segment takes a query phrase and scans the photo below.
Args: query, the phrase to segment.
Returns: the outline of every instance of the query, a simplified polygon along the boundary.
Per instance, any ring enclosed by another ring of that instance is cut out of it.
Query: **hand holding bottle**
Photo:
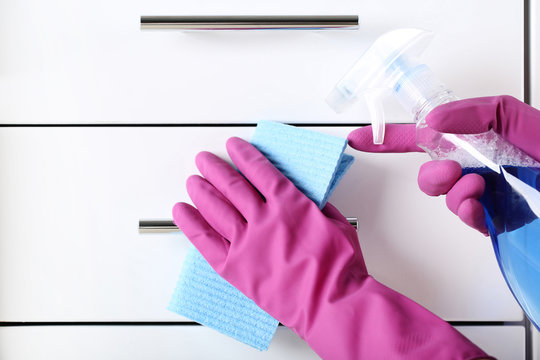
[[[533,108],[510,96],[498,96],[461,100],[441,105],[430,112],[426,118],[428,126],[437,131],[445,133],[466,134],[482,133],[492,129],[508,141],[535,159],[540,161],[540,111]],[[475,174],[462,175],[461,165],[452,160],[434,160],[423,164],[419,171],[418,182],[420,189],[427,194],[433,196],[446,195],[446,202],[449,209],[468,225],[487,235],[483,209],[478,200],[483,194],[485,185],[482,176]],[[357,129],[349,134],[349,143],[354,149],[370,152],[424,152],[416,145],[415,124],[387,124],[384,145],[373,145],[370,126]]]

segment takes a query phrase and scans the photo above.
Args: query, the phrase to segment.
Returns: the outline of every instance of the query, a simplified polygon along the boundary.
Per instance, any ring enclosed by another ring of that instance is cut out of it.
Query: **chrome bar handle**
[[[162,233],[181,232],[172,220],[145,220],[141,219],[139,222],[139,233]],[[358,219],[355,217],[347,217],[347,219],[352,226],[356,229],[358,229]]]
[[[282,29],[299,30],[348,29],[357,29],[359,22],[357,15],[340,15],[336,16],[332,15],[294,16],[283,15],[259,16],[240,16],[141,16],[141,29],[167,29],[190,30],[245,30]]]

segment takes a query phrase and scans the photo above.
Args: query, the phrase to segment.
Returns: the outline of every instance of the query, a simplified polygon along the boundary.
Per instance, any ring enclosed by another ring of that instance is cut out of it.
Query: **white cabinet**
[[[193,2],[164,0],[67,1],[7,0],[0,5],[0,124],[177,123],[176,127],[0,127],[0,322],[102,322],[181,321],[188,320],[166,311],[188,244],[176,235],[138,234],[138,219],[170,218],[173,203],[188,199],[183,181],[196,170],[192,159],[199,150],[209,150],[225,156],[224,143],[229,136],[251,137],[253,127],[219,125],[254,123],[261,119],[293,123],[326,124],[316,130],[345,137],[353,127],[334,127],[328,124],[369,122],[365,106],[359,104],[344,114],[335,114],[323,99],[372,41],[385,32],[402,27],[418,27],[435,31],[435,37],[422,58],[459,97],[509,94],[523,99],[524,57],[524,2],[494,0],[440,2],[424,1],[276,0],[268,3],[237,0]],[[330,200],[346,215],[359,218],[359,238],[370,272],[381,282],[409,296],[448,321],[520,321],[523,315],[509,292],[498,269],[489,240],[468,228],[446,209],[442,198],[435,199],[422,194],[416,186],[417,168],[428,158],[423,154],[367,155],[349,151],[357,160]],[[313,359],[318,357],[288,329],[280,328],[269,352],[263,354],[202,326],[72,326],[0,327],[0,359],[135,358],[217,358]],[[361,22],[359,31],[282,31],[212,32],[140,31],[140,15],[189,15],[282,14],[358,14]],[[524,359],[523,328],[518,326],[467,326],[459,329],[498,359]],[[404,122],[410,119],[391,99],[385,102],[389,121]],[[424,226],[436,219],[437,226]]]

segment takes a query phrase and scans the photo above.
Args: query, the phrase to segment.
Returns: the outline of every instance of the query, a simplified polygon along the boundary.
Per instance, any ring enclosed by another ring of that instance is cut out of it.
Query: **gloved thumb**
[[[516,121],[516,112],[511,110],[515,105],[520,106],[523,104],[518,100],[509,96],[498,96],[496,97],[489,97],[475,98],[460,100],[440,105],[430,112],[426,117],[426,121],[428,125],[435,130],[446,133],[465,134],[472,134],[485,132],[493,128],[497,132],[502,133],[505,128],[507,123]]]
[[[357,150],[367,152],[386,152],[393,153],[416,152],[423,152],[423,150],[416,145],[415,124],[386,124],[385,129],[385,136],[384,143],[380,145],[373,144],[372,128],[371,125],[359,128],[351,132],[348,136],[348,141],[349,145]]]
[[[427,115],[426,120],[429,127],[439,132],[461,134],[473,134],[486,132],[492,129],[508,141],[535,158],[540,161],[540,118],[540,111],[528,105],[513,97],[505,95],[501,96],[476,98],[461,100],[438,106]]]
[[[540,124],[540,111],[530,106],[511,96],[506,95],[502,96],[484,97],[459,100],[441,105],[432,110],[426,117],[427,125],[440,132],[462,134],[472,134],[485,132],[492,129],[507,139],[511,138],[516,135],[526,136],[535,134]],[[538,134],[538,139],[540,139],[540,134]]]

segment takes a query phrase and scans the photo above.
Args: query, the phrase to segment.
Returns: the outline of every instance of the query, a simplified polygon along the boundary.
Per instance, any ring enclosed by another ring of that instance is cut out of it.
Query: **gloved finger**
[[[469,198],[462,202],[459,207],[457,213],[460,219],[466,224],[475,229],[479,231],[486,236],[488,235],[488,231],[485,222],[485,214],[482,206],[480,202],[475,199]]]
[[[427,115],[426,120],[428,126],[440,132],[467,134],[481,133],[492,129],[498,133],[504,138],[535,158],[540,159],[540,123],[540,111],[535,109],[513,97],[505,95],[505,96],[475,98],[456,101],[438,106]]]
[[[187,180],[186,184],[188,193],[194,204],[207,222],[211,226],[221,235],[226,239],[232,242],[244,229],[246,225],[246,221],[232,204],[211,184],[203,178],[196,175],[192,175]]]
[[[418,184],[421,190],[428,195],[433,196],[437,196],[445,194],[450,190],[462,175],[462,169],[458,162],[450,160],[435,160],[424,163],[419,170],[418,179]]]
[[[453,213],[458,214],[459,207],[467,198],[477,199],[477,200],[481,198],[485,189],[485,181],[483,177],[477,174],[467,174],[459,179],[455,184],[448,192],[446,198],[446,202],[447,206]]]
[[[299,191],[271,162],[252,145],[244,140],[236,137],[231,137],[226,144],[227,150],[231,159],[240,171],[247,179],[267,200],[274,194],[278,194],[291,191],[289,190]]]
[[[359,128],[351,132],[348,136],[348,142],[350,146],[358,150],[366,152],[388,152],[392,153],[415,152],[423,152],[423,150],[416,145],[416,124],[385,124],[385,134],[384,143],[380,145],[373,144],[372,128],[371,125]]]
[[[248,181],[237,171],[222,159],[209,152],[201,152],[196,157],[196,164],[199,170],[206,180],[210,182],[214,187],[230,201],[243,216],[244,218],[249,220],[250,215],[254,215],[255,209],[264,203],[263,199]]]
[[[202,216],[197,209],[185,203],[177,203],[173,208],[173,216],[174,222],[215,270],[219,273],[225,263],[229,249],[230,243],[227,241],[210,226]]]

